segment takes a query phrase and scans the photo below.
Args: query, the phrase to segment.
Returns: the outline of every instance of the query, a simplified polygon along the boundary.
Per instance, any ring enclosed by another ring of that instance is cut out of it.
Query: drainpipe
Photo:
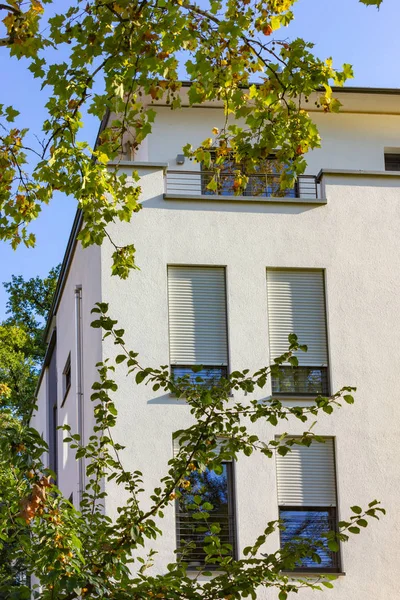
[[[76,365],[77,383],[76,387],[77,397],[78,421],[78,432],[81,444],[85,444],[84,431],[84,408],[83,387],[82,382],[83,378],[82,351],[82,286],[78,284],[75,288],[75,301],[76,333]],[[84,460],[81,458],[78,463],[79,467],[79,500],[82,501],[82,497],[85,486],[85,469]]]

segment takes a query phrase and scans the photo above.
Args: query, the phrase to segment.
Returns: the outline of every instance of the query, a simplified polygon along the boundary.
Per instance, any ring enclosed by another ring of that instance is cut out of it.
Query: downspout
[[[76,369],[77,383],[76,387],[78,416],[78,433],[80,437],[80,443],[85,444],[84,431],[84,406],[83,387],[82,382],[83,378],[82,351],[82,286],[78,284],[75,288],[75,300],[76,332]],[[85,487],[85,470],[84,459],[80,458],[78,463],[79,467],[79,501],[82,502],[82,497]]]

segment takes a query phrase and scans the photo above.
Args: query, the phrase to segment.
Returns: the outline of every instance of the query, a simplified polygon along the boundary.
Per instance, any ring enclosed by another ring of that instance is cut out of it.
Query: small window
[[[69,391],[71,384],[71,356],[69,353],[63,372],[63,404]]]
[[[301,544],[303,540],[319,543],[315,550],[320,560],[314,560],[309,556],[305,556],[292,568],[287,569],[296,571],[339,572],[339,553],[330,551],[324,534],[329,531],[337,531],[337,511],[335,462],[333,438],[325,438],[325,443],[317,442],[312,442],[309,447],[298,445],[294,445],[289,453],[284,456],[277,455],[277,478],[279,517],[283,522],[284,528],[280,533],[281,548],[287,544],[292,545]]]
[[[207,569],[213,566],[210,562],[205,563],[207,553],[205,549],[213,534],[213,526],[216,530],[219,525],[218,537],[222,545],[221,556],[235,556],[235,527],[233,493],[233,464],[227,461],[223,466],[221,474],[207,469],[203,471],[193,470],[187,478],[185,487],[178,488],[181,496],[177,501],[176,516],[177,538],[177,546],[189,568],[193,569],[207,565]],[[199,519],[195,516],[200,512],[207,512],[209,516],[206,520]],[[197,498],[201,498],[201,504],[209,503],[204,509],[198,506],[196,502]]]
[[[400,153],[385,153],[385,170],[388,171],[400,171]]]
[[[217,383],[222,377],[226,377],[228,366],[227,326],[226,305],[225,271],[223,267],[171,266],[168,269],[169,338],[171,371],[175,378],[188,376],[194,383],[199,376],[203,379],[203,384],[209,386]],[[201,366],[202,370],[195,372],[191,369],[195,366]]]
[[[329,392],[328,377],[328,358],[325,303],[324,279],[323,270],[284,269],[267,269],[267,287],[270,354],[270,362],[287,352],[289,347],[288,336],[293,333],[297,335],[300,344],[305,344],[308,348],[307,352],[300,351],[295,354],[298,360],[298,367],[293,367],[288,364],[281,366],[279,376],[272,376],[272,394],[277,395],[305,396],[322,394],[326,396]]]

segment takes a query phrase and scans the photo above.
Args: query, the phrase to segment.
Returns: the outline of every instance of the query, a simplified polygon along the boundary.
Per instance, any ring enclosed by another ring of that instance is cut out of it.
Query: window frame
[[[305,367],[301,366],[281,365],[279,369],[285,369],[300,372],[300,369],[307,368],[311,370],[321,370],[322,380],[322,388],[320,392],[284,391],[274,391],[272,386],[276,385],[276,379],[271,375],[271,390],[272,396],[280,398],[286,397],[293,398],[314,398],[318,396],[331,396],[331,390],[330,381],[329,362],[327,367],[311,366]]]
[[[173,377],[173,368],[184,368],[191,369],[194,367],[202,366],[204,370],[208,368],[220,368],[226,371],[221,378],[230,375],[230,352],[229,329],[228,306],[228,288],[227,265],[212,264],[214,265],[207,264],[169,263],[167,265],[167,279],[166,283],[168,320],[167,321],[168,345],[169,358],[168,363],[170,376]],[[225,297],[224,301],[225,313],[226,341],[227,364],[201,364],[203,365],[195,364],[171,363],[171,353],[170,318],[169,287],[169,278],[168,271],[170,267],[177,268],[199,268],[220,269],[224,269]],[[192,371],[194,378],[199,374]]]
[[[71,387],[72,376],[71,361],[71,352],[69,352],[63,371],[62,375],[63,395],[63,399],[61,405],[63,407],[68,395],[69,391]]]
[[[206,387],[208,381],[205,377],[203,382],[199,383],[195,381],[195,377],[202,377],[201,372],[213,369],[221,369],[221,375],[219,379],[215,379],[213,385],[217,385],[218,381],[227,377],[229,372],[228,369],[228,365],[202,365],[201,371],[196,372],[192,371],[193,367],[199,367],[200,365],[190,365],[174,364],[170,364],[170,372],[171,376],[175,381],[179,378],[184,376],[189,375],[189,379],[190,383],[200,385]],[[177,377],[174,374],[174,369],[186,369],[191,371]]]
[[[397,152],[384,151],[384,161],[385,171],[391,171],[391,172],[395,171],[399,171],[400,173],[400,150]],[[398,166],[399,167],[394,169],[392,168],[388,168],[388,163],[391,161],[397,162]],[[392,157],[396,157],[395,159]]]
[[[304,512],[329,512],[329,519],[333,524],[332,530],[338,531],[338,506],[301,506],[297,505],[293,506],[289,505],[278,505],[279,519],[281,519],[281,511]],[[284,572],[293,573],[297,573],[301,572],[308,573],[327,573],[336,574],[341,572],[341,544],[339,544],[339,548],[337,552],[327,550],[332,557],[333,567],[326,567],[318,566],[314,567],[300,566]],[[280,544],[280,548],[282,548],[282,535],[285,532],[279,531]],[[335,464],[335,485],[336,483],[336,462]]]
[[[281,510],[305,512],[308,511],[328,511],[334,514],[334,525],[333,530],[338,531],[338,524],[340,520],[339,515],[338,486],[338,481],[336,437],[331,435],[323,435],[325,441],[332,440],[332,446],[334,473],[335,505],[329,504],[311,505],[302,505],[280,504],[279,499],[278,466],[277,464],[278,454],[275,455],[276,486],[278,501],[278,514],[280,519]],[[332,554],[336,557],[335,566],[328,568],[319,566],[313,567],[306,567],[302,566],[283,572],[292,573],[320,573],[343,574],[342,549],[342,545],[339,541],[339,547],[338,551]],[[298,435],[287,435],[287,438],[298,438]],[[281,542],[281,532],[279,532],[280,548],[282,547]],[[279,439],[280,435],[275,438]]]
[[[228,520],[229,534],[230,538],[228,542],[232,547],[232,551],[231,556],[233,560],[237,560],[238,556],[238,549],[237,538],[238,534],[237,523],[237,510],[235,488],[235,467],[233,461],[223,461],[222,464],[226,466],[227,479],[228,513]],[[179,499],[175,499],[175,529],[176,549],[179,556],[180,539],[179,522],[180,509]],[[219,564],[206,563],[199,564],[198,565],[188,563],[187,570],[192,572],[201,570],[212,571],[218,571]]]
[[[328,319],[327,289],[326,280],[327,275],[326,268],[312,267],[300,266],[302,267],[274,266],[267,266],[265,271],[266,275],[267,309],[269,356],[270,361],[277,357],[271,357],[271,343],[270,339],[271,333],[270,329],[269,314],[270,309],[268,295],[268,271],[292,271],[305,272],[314,271],[321,272],[323,289],[323,304],[325,320],[325,334],[327,358],[327,366],[308,366],[305,368],[314,369],[321,369],[323,373],[325,370],[326,386],[320,393],[313,393],[294,391],[272,392],[273,382],[273,378],[271,374],[271,396],[283,399],[285,398],[296,399],[294,398],[305,399],[315,398],[318,396],[329,396],[332,394],[331,379],[331,363],[329,338]],[[295,367],[285,363],[282,367],[295,370],[304,367],[301,365]],[[302,339],[298,340],[302,344]],[[296,334],[296,331],[292,332]]]

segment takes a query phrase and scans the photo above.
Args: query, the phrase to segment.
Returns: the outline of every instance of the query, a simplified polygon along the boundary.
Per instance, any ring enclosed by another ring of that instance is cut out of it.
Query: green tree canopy
[[[12,407],[15,412],[18,416],[24,416],[28,415],[34,403],[34,396],[37,379],[37,369],[35,362],[31,356],[25,354],[25,350],[29,342],[29,338],[26,332],[22,328],[11,325],[0,325],[0,385],[3,385],[3,402]]]
[[[153,550],[148,545],[159,536],[163,512],[189,485],[193,470],[221,472],[222,462],[259,451],[266,457],[289,452],[294,444],[323,443],[311,430],[313,420],[322,413],[330,414],[343,403],[353,404],[353,388],[346,387],[329,397],[318,396],[311,407],[285,407],[276,400],[261,402],[251,398],[254,391],[265,386],[268,376],[284,361],[297,362],[292,353],[300,348],[294,335],[287,354],[252,374],[237,371],[210,389],[186,379],[174,381],[166,368],[140,367],[136,352],[126,349],[123,330],[108,315],[108,305],[98,304],[94,326],[113,336],[118,355],[98,365],[99,375],[92,394],[96,428],[86,447],[72,430],[66,441],[86,465],[87,486],[78,512],[59,492],[42,460],[46,445],[38,434],[14,415],[12,403],[17,390],[10,383],[20,367],[28,339],[43,315],[37,308],[32,318],[30,292],[17,278],[9,286],[15,321],[0,327],[4,348],[0,386],[0,545],[2,566],[0,592],[4,598],[20,600],[31,595],[26,586],[18,585],[12,566],[21,565],[41,583],[34,593],[41,600],[85,598],[199,600],[255,598],[258,587],[276,589],[280,600],[304,587],[319,589],[333,586],[329,579],[300,581],[283,574],[307,556],[318,562],[318,548],[322,542],[334,553],[350,534],[357,534],[384,511],[374,499],[365,509],[354,505],[347,520],[339,522],[337,531],[326,531],[324,540],[308,540],[267,554],[265,547],[268,536],[283,525],[279,521],[267,523],[261,535],[247,548],[239,561],[231,560],[215,529],[204,550],[211,564],[218,564],[218,574],[204,583],[187,575],[184,551],[161,575],[151,572]],[[186,154],[206,163],[211,161],[211,151],[230,146],[237,159],[254,165],[274,150],[288,168],[282,174],[283,187],[305,169],[305,153],[320,144],[319,134],[302,103],[317,91],[317,104],[327,112],[341,109],[330,84],[341,85],[353,74],[349,64],[336,71],[330,58],[324,61],[314,56],[311,44],[303,40],[280,41],[278,30],[292,20],[294,0],[209,0],[207,7],[188,0],[75,0],[63,14],[46,17],[52,0],[12,0],[0,4],[5,32],[1,45],[11,57],[27,59],[30,71],[51,91],[40,143],[34,147],[28,142],[28,132],[15,107],[0,106],[0,236],[16,247],[22,242],[31,247],[35,241],[28,227],[57,189],[76,198],[85,218],[79,236],[84,246],[104,241],[109,223],[117,219],[129,221],[139,208],[140,185],[126,187],[126,177],[106,165],[119,157],[126,138],[136,148],[150,132],[156,114],[147,99],[166,100],[174,111],[181,107],[178,57],[184,49],[190,104],[221,100],[227,117],[226,127],[212,133],[199,148],[185,147]],[[186,399],[193,416],[193,426],[179,433],[182,448],[146,504],[143,500],[142,474],[125,466],[123,448],[112,436],[118,412],[112,396],[118,390],[113,371],[124,362],[137,385],[144,383]],[[309,425],[301,438],[260,439],[252,430],[252,424],[261,421],[275,427],[290,418]],[[95,146],[77,140],[85,110],[101,119],[108,110],[113,116]],[[123,493],[116,520],[103,513],[104,481],[115,481]],[[115,247],[113,271],[124,277],[134,265],[134,246]],[[200,498],[198,519],[206,521],[210,504]],[[232,390],[244,392],[245,402],[232,401]],[[31,285],[41,300],[48,298],[41,285]],[[361,0],[379,6],[382,0]]]
[[[11,281],[3,283],[5,288],[8,293],[8,298],[6,306],[8,317],[4,324],[19,326],[27,333],[25,352],[35,360],[39,360],[43,358],[46,345],[43,336],[45,322],[50,310],[60,270],[60,265],[51,269],[46,277],[42,278],[38,276],[33,277],[26,280],[21,276],[12,275]]]
[[[8,293],[7,308],[8,317],[0,326],[0,384],[2,388],[1,401],[4,406],[11,407],[15,417],[24,419],[28,418],[34,404],[34,396],[39,372],[46,348],[46,344],[43,336],[45,321],[50,309],[60,267],[50,269],[48,276],[43,279],[38,276],[26,280],[21,276],[12,276],[12,280],[3,284]]]
[[[213,510],[217,490],[204,494],[197,481],[206,470],[222,474],[224,461],[236,460],[241,453],[247,456],[260,452],[266,460],[276,453],[284,456],[295,446],[325,442],[312,431],[314,421],[322,414],[330,415],[344,404],[353,404],[353,388],[345,387],[329,397],[318,396],[309,407],[284,407],[280,401],[232,400],[232,390],[244,392],[249,396],[266,385],[268,377],[277,371],[283,362],[298,363],[293,353],[301,349],[295,335],[290,335],[288,352],[277,358],[271,367],[264,367],[254,373],[236,371],[209,388],[186,377],[175,380],[164,366],[157,368],[139,366],[138,354],[128,349],[124,340],[125,333],[108,313],[108,305],[100,302],[93,311],[97,317],[92,324],[115,341],[116,355],[98,364],[98,380],[93,385],[92,399],[96,425],[87,445],[66,424],[64,440],[86,464],[86,484],[78,511],[67,501],[50,479],[52,473],[44,467],[41,457],[46,444],[34,430],[9,422],[9,413],[3,416],[5,426],[0,436],[0,467],[8,476],[12,465],[11,485],[1,491],[4,499],[0,506],[0,545],[10,565],[23,556],[22,563],[27,572],[36,576],[35,597],[41,600],[72,600],[76,598],[125,600],[155,598],[167,600],[202,600],[256,598],[260,588],[276,590],[281,600],[305,587],[314,590],[333,587],[332,577],[297,579],[285,573],[307,558],[319,564],[321,551],[338,552],[339,546],[385,512],[378,501],[372,500],[364,510],[356,505],[352,507],[348,518],[339,522],[337,529],[320,533],[317,539],[302,537],[274,552],[268,552],[266,545],[269,535],[285,526],[279,520],[266,523],[263,530],[238,560],[233,560],[229,543],[221,538],[218,520],[208,521]],[[141,473],[125,463],[124,447],[115,440],[113,431],[117,421],[118,411],[114,396],[119,392],[115,374],[117,365],[125,366],[127,375],[134,378],[137,385],[146,384],[185,399],[193,417],[193,426],[173,434],[179,441],[179,452],[168,464],[168,471],[155,488],[148,489]],[[187,573],[191,547],[181,547],[163,574],[152,571],[155,551],[152,546],[160,535],[165,510],[177,499],[183,500],[184,492],[191,503],[189,507],[200,540],[205,530],[211,534],[203,538],[205,562],[194,577]],[[301,436],[294,438],[284,433],[269,440],[259,437],[252,426],[258,422],[281,427],[289,419],[300,420],[307,428]],[[108,494],[104,485],[117,485],[119,505],[115,518],[103,513],[103,503]],[[26,585],[15,586],[15,579],[4,588],[9,598],[24,599],[29,595]],[[212,573],[209,567],[217,565],[217,572]],[[200,575],[209,576],[206,581],[199,580]]]
[[[48,17],[48,12],[57,5],[51,0],[11,0],[1,4],[5,34],[2,44],[11,57],[27,59],[29,69],[49,92],[48,112],[38,145],[29,144],[23,115],[18,118],[18,107],[0,105],[0,143],[2,176],[0,182],[0,237],[15,246],[22,242],[31,247],[36,241],[28,226],[39,214],[42,205],[51,201],[55,189],[75,197],[85,217],[79,236],[84,246],[100,242],[108,235],[107,226],[113,220],[129,220],[139,208],[140,185],[126,187],[126,176],[106,167],[109,161],[118,158],[125,143],[136,149],[151,131],[156,114],[149,101],[162,99],[174,110],[180,109],[180,58],[184,53],[184,68],[190,81],[189,100],[191,105],[216,100],[222,101],[227,119],[224,128],[208,137],[200,148],[185,147],[186,154],[207,164],[211,161],[210,147],[218,151],[229,145],[238,161],[255,164],[273,151],[287,168],[282,174],[282,187],[305,170],[305,154],[320,143],[318,132],[303,104],[318,89],[317,104],[327,112],[339,110],[340,103],[332,94],[331,84],[342,85],[353,73],[348,63],[338,70],[333,67],[332,59],[321,60],[313,54],[313,44],[299,38],[289,42],[280,40],[278,31],[293,20],[295,0],[210,0],[204,4],[188,0],[74,0],[63,13]],[[84,110],[101,120],[108,110],[114,116],[99,138],[96,148],[78,140]],[[125,277],[134,265],[134,245],[115,246],[113,272]],[[379,7],[381,0],[360,0]]]

